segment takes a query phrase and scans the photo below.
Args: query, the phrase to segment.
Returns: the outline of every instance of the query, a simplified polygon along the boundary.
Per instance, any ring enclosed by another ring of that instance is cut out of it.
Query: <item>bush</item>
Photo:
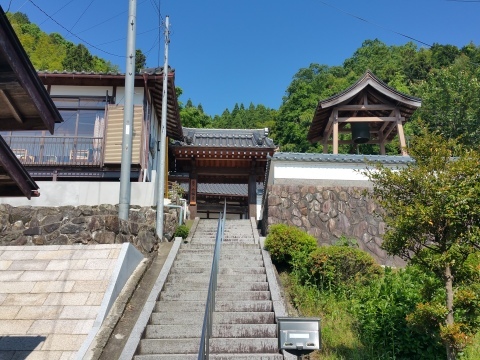
[[[189,228],[185,225],[182,224],[177,227],[174,233],[174,237],[181,237],[184,239],[186,239],[188,237],[189,233]]]
[[[382,272],[381,268],[368,253],[358,249],[346,246],[321,246],[311,253],[306,261],[305,268],[307,271],[302,273],[303,281],[312,283],[324,290],[332,290],[354,286],[367,284],[377,278]]]
[[[424,318],[420,327],[412,321],[412,316],[420,320],[418,311],[426,308],[418,307],[418,304],[426,300],[423,295],[425,283],[431,282],[430,276],[414,267],[410,266],[403,270],[394,271],[389,268],[385,269],[385,276],[373,282],[358,293],[354,301],[353,311],[357,322],[357,330],[362,343],[367,347],[390,359],[440,359],[445,358],[445,349],[439,337],[437,328],[431,326],[431,321]],[[437,314],[441,313],[442,309],[434,309]],[[428,314],[433,315],[429,309]],[[427,315],[427,311],[422,313]]]
[[[317,242],[314,237],[301,230],[296,227],[283,224],[277,224],[271,226],[267,237],[265,241],[265,247],[270,253],[273,262],[278,265],[286,265],[292,267],[295,260],[306,255],[307,255],[317,248]]]

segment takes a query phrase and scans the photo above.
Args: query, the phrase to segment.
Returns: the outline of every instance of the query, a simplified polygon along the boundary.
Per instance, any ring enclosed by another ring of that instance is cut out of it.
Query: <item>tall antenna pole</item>
[[[133,103],[134,93],[135,67],[135,48],[136,26],[136,0],[129,0],[129,14],[128,21],[126,63],[125,86],[124,120],[123,129],[121,167],[120,183],[119,206],[119,219],[128,220],[130,203],[131,187],[130,180],[132,155],[133,123],[134,107]]]
[[[158,237],[161,242],[163,238],[164,200],[165,176],[165,161],[166,139],[167,104],[168,74],[169,76],[168,67],[168,46],[170,41],[169,36],[169,17],[166,15],[165,24],[165,57],[163,71],[163,81],[162,104],[161,132],[157,150],[157,171],[158,169],[157,178],[157,208],[156,231]]]

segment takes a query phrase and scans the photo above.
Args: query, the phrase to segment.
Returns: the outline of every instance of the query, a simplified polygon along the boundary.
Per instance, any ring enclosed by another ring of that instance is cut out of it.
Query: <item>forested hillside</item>
[[[480,142],[480,47],[470,42],[461,48],[451,45],[434,44],[431,48],[421,48],[411,42],[398,46],[389,46],[376,39],[367,41],[339,66],[328,66],[313,62],[308,67],[299,69],[286,90],[280,109],[271,109],[261,104],[232,104],[233,108],[227,109],[221,114],[212,116],[205,114],[201,105],[194,105],[195,99],[189,99],[181,108],[182,125],[186,127],[227,128],[271,128],[271,136],[282,151],[305,152],[319,152],[321,147],[317,144],[311,144],[305,139],[318,101],[338,93],[353,84],[368,69],[389,85],[402,92],[422,98],[422,105],[406,128],[407,137],[415,133],[422,123],[432,130],[438,130],[446,138],[460,138],[462,143],[472,146]],[[94,55],[82,44],[75,45],[57,33],[46,34],[35,24],[31,23],[25,14],[19,12],[6,14],[36,69],[41,70],[94,71],[98,72],[119,71],[117,66]],[[145,56],[137,49],[137,69],[145,65]],[[362,145],[362,153],[368,153],[376,151],[373,145]],[[397,144],[390,144],[389,153],[397,153]],[[346,153],[354,150],[347,146],[341,146],[340,151]]]
[[[460,49],[455,46],[435,44],[430,48],[420,48],[411,42],[400,46],[389,46],[378,40],[366,40],[358,50],[340,66],[330,66],[313,63],[308,67],[300,69],[293,77],[292,82],[286,90],[281,106],[278,110],[270,109],[263,106],[250,104],[247,109],[243,104],[235,104],[233,110],[225,110],[223,114],[211,118],[203,112],[201,105],[195,107],[190,100],[182,109],[182,121],[185,126],[192,126],[224,128],[257,128],[268,127],[272,129],[271,135],[282,151],[305,152],[321,152],[319,144],[311,144],[305,139],[318,101],[329,97],[345,89],[357,81],[364,72],[369,69],[376,75],[389,85],[402,92],[422,98],[422,106],[415,114],[411,122],[406,128],[407,136],[414,134],[422,123],[432,130],[438,130],[445,138],[454,138],[461,137],[461,143],[471,146],[478,144],[480,137],[480,47],[470,43]],[[375,151],[372,145],[363,145],[362,152],[367,153]],[[396,153],[398,148],[397,144],[391,144],[389,148],[390,153]],[[352,151],[347,145],[340,148],[342,152]]]
[[[118,67],[110,62],[91,54],[87,47],[81,44],[75,45],[73,42],[69,41],[57,33],[48,34],[42,31],[38,25],[31,23],[27,15],[20,12],[6,14],[32,63],[37,70],[61,71],[65,70],[70,71],[92,71],[101,72],[118,71]]]

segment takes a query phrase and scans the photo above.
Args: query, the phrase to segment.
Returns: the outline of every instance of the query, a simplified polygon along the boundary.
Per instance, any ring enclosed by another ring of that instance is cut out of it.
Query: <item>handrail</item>
[[[217,229],[214,252],[212,263],[206,307],[205,311],[200,344],[198,355],[198,360],[209,360],[209,349],[210,339],[212,335],[213,315],[215,308],[215,295],[217,287],[217,279],[220,255],[221,245],[223,241],[226,215],[226,200],[224,206],[224,211],[220,213]]]
[[[3,137],[19,160],[23,165],[40,166],[46,165],[51,166],[101,166],[103,162],[104,137],[80,136],[46,136],[4,135]]]

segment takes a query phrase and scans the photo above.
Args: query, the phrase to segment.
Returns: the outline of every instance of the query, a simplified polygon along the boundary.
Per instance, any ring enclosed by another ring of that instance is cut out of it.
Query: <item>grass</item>
[[[352,317],[348,311],[349,305],[348,301],[338,301],[331,295],[321,295],[317,289],[304,287],[296,283],[293,277],[283,271],[280,275],[280,279],[285,289],[292,304],[299,313],[299,316],[314,317],[320,317],[321,323],[322,350],[309,356],[311,360],[338,360],[342,359],[361,360],[373,359],[363,346],[353,330],[354,326]]]
[[[480,359],[480,332],[478,332],[474,338],[472,342],[466,349],[463,358],[462,356],[462,360],[476,360]]]
[[[314,353],[310,355],[310,360],[381,360],[391,359],[389,357],[376,354],[376,349],[371,349],[365,348],[359,339],[355,331],[355,322],[349,310],[350,304],[349,300],[338,300],[334,295],[322,293],[316,288],[302,286],[296,282],[294,277],[286,272],[279,272],[280,280],[285,290],[287,298],[298,313],[298,316],[313,317],[320,317],[321,321],[321,328],[322,350]],[[466,349],[460,360],[476,360],[480,359],[480,331],[475,337],[472,343]]]

